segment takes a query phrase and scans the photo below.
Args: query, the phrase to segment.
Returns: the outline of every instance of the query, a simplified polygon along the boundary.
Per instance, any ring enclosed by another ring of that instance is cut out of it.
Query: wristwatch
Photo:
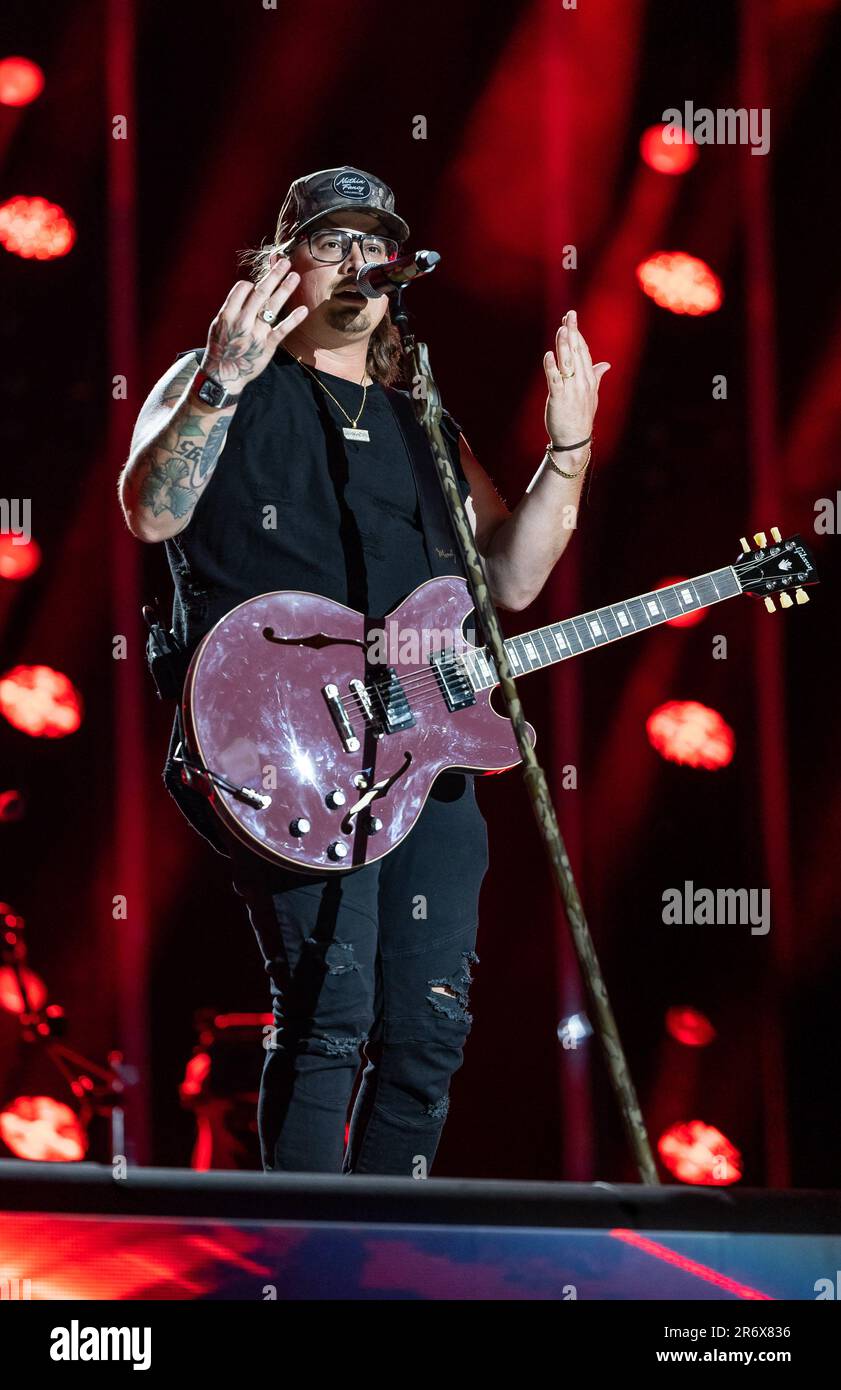
[[[193,383],[193,389],[203,402],[216,408],[222,408],[239,399],[240,392],[234,393],[230,392],[200,369],[199,369]]]

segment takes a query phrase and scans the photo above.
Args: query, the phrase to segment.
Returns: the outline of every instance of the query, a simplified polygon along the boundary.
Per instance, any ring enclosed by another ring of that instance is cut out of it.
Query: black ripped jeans
[[[384,860],[344,874],[311,878],[275,868],[246,851],[236,856],[235,889],[245,898],[271,983],[275,1026],[266,1051],[257,1118],[265,1170],[333,1172],[425,1176],[430,1172],[448,1111],[450,1079],[463,1062],[463,1047],[471,1027],[468,994],[477,935],[479,890],[488,866],[487,833],[471,777],[449,773],[438,776],[414,829]],[[365,1064],[345,1143],[348,1104],[363,1060]]]

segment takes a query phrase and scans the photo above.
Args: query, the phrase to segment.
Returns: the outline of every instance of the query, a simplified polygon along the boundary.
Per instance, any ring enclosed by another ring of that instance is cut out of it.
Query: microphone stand
[[[648,1136],[583,908],[544,775],[527,734],[523,711],[506,652],[500,622],[489,592],[487,578],[460,493],[441,429],[442,401],[431,371],[427,344],[415,340],[403,301],[405,283],[393,293],[391,317],[398,329],[411,382],[422,387],[421,394],[410,393],[415,413],[427,435],[440,483],[465,565],[469,586],[499,678],[499,682],[524,766],[524,777],[537,822],[566,912],[578,961],[592,1005],[609,1075],[642,1182],[655,1185],[660,1182]]]

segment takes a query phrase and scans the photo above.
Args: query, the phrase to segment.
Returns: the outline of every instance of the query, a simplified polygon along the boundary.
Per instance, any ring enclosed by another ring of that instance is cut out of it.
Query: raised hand
[[[608,362],[593,363],[587,343],[579,330],[576,310],[568,310],[556,335],[555,350],[545,353],[543,361],[549,392],[545,413],[546,430],[553,444],[562,446],[577,443],[592,434],[594,416],[597,410],[600,379],[611,368]]]
[[[278,344],[305,319],[309,311],[306,306],[300,306],[282,318],[282,308],[299,283],[300,276],[289,268],[289,259],[283,256],[260,282],[238,281],[232,288],[225,302],[211,324],[201,368],[208,376],[234,394],[239,394],[246,384],[260,375],[272,358]],[[269,323],[261,316],[266,310],[276,317]]]

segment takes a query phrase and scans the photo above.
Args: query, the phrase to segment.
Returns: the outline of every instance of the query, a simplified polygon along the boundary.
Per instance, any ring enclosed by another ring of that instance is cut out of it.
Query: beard
[[[371,327],[368,304],[364,302],[362,305],[331,303],[326,308],[325,316],[329,326],[340,332],[349,333],[357,333],[369,331]]]

